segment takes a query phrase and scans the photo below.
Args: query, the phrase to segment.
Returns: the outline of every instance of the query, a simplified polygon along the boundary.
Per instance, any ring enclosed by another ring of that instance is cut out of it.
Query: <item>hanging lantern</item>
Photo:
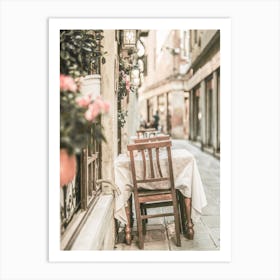
[[[135,48],[137,40],[137,30],[123,30],[122,43],[122,48],[125,49]]]

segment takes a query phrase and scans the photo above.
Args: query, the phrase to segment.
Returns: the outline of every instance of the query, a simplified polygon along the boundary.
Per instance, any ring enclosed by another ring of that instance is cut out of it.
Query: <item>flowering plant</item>
[[[68,153],[71,154],[80,152],[80,149],[86,146],[91,135],[97,141],[105,140],[100,122],[100,115],[108,112],[110,108],[109,103],[105,101],[99,96],[93,100],[91,95],[82,95],[79,91],[79,80],[75,81],[71,76],[61,74],[60,77],[60,147],[67,149]]]
[[[61,30],[60,33],[60,145],[61,149],[65,148],[69,154],[79,153],[82,148],[86,147],[91,137],[96,141],[105,141],[102,129],[100,116],[109,111],[109,104],[98,97],[94,101],[91,95],[84,96],[80,92],[81,78],[89,74],[98,73],[100,70],[100,64],[106,62],[104,55],[107,53],[102,51],[103,48],[101,44],[103,37],[103,30]]]
[[[119,66],[119,70],[120,76],[119,74],[118,94],[118,123],[120,127],[124,126],[126,122],[126,118],[128,114],[127,110],[124,111],[122,108],[122,100],[131,93],[135,93],[135,89],[133,85],[131,84],[130,79],[130,73],[132,69],[133,65],[126,59],[120,58]]]

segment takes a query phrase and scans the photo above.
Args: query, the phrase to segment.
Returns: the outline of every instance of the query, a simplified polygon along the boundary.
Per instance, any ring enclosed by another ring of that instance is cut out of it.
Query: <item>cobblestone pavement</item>
[[[179,149],[184,148],[191,152],[196,159],[205,191],[208,204],[204,209],[200,220],[194,224],[195,235],[193,240],[188,240],[181,234],[181,247],[176,247],[174,240],[174,224],[171,217],[167,217],[150,219],[147,225],[147,233],[146,233],[144,246],[145,250],[219,250],[220,242],[220,161],[209,154],[203,152],[198,148],[189,143],[187,140],[173,140],[173,149]],[[119,241],[116,245],[115,250],[139,250],[137,244],[136,222],[134,222],[132,233],[132,244],[129,246],[124,243],[124,235],[123,228],[120,228],[119,233]],[[151,212],[168,211],[166,208],[158,208],[156,209],[150,209]]]

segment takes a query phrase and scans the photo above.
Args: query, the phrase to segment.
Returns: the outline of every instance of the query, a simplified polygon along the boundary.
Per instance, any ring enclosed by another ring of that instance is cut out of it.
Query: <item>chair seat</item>
[[[170,189],[160,190],[150,190],[142,189],[138,189],[138,195],[141,196],[147,196],[161,194],[170,194],[171,192],[171,190]]]
[[[142,203],[160,201],[172,201],[172,195],[171,190],[146,190],[144,191],[139,191],[138,194],[139,202]]]

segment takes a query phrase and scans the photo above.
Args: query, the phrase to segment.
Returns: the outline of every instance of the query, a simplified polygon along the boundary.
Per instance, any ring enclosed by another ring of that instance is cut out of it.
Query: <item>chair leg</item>
[[[138,241],[139,247],[140,249],[144,249],[144,240],[143,231],[141,218],[139,216],[139,219],[137,219],[137,225],[138,237]]]
[[[144,215],[147,215],[147,208],[144,207]],[[148,223],[148,219],[145,219],[145,223],[147,224]]]
[[[130,213],[130,226],[132,230],[133,227],[134,221],[133,212],[133,208],[132,210],[133,206],[133,202],[132,199],[133,201],[133,196],[131,195],[129,199]]]
[[[143,236],[144,235],[145,237],[146,233],[146,224],[145,220],[142,220]]]
[[[186,210],[186,235],[187,239],[193,240],[194,236],[193,223],[191,217],[191,205],[192,201],[191,198],[189,198],[185,197],[184,199]]]
[[[181,245],[180,233],[180,229],[179,218],[178,211],[177,209],[177,213],[174,213],[175,220],[175,224],[176,238],[176,244],[179,248]],[[176,212],[176,211],[174,208],[174,212]]]
[[[143,235],[146,235],[146,227],[147,219],[141,219],[142,221]],[[144,206],[142,204],[141,207],[141,215],[146,215],[146,211],[147,212]]]
[[[116,219],[114,219],[115,225],[115,244],[119,243],[119,224],[120,222]]]
[[[177,190],[178,200],[177,198],[177,203],[179,207],[179,212],[180,228],[180,232],[181,234],[185,234],[186,230],[185,229],[185,219],[186,221],[185,213],[184,200],[183,196],[179,190]]]
[[[138,241],[139,247],[140,249],[144,249],[143,231],[141,216],[141,211],[140,207],[141,207],[140,203],[139,203],[137,194],[135,194],[134,197],[135,208],[137,224],[138,237]]]
[[[173,192],[172,190],[173,202],[173,206],[175,225],[176,241],[176,246],[180,247],[181,245],[180,232],[180,228],[179,213],[178,209],[177,198],[175,190]]]
[[[141,205],[141,214],[143,215],[147,215],[147,209],[142,203]],[[144,220],[146,224],[148,223],[148,219],[146,219]]]
[[[129,198],[127,202],[128,204],[129,205],[125,207],[126,214],[127,218],[127,225],[125,227],[125,240],[127,245],[131,245],[131,204],[130,206],[131,202]]]

